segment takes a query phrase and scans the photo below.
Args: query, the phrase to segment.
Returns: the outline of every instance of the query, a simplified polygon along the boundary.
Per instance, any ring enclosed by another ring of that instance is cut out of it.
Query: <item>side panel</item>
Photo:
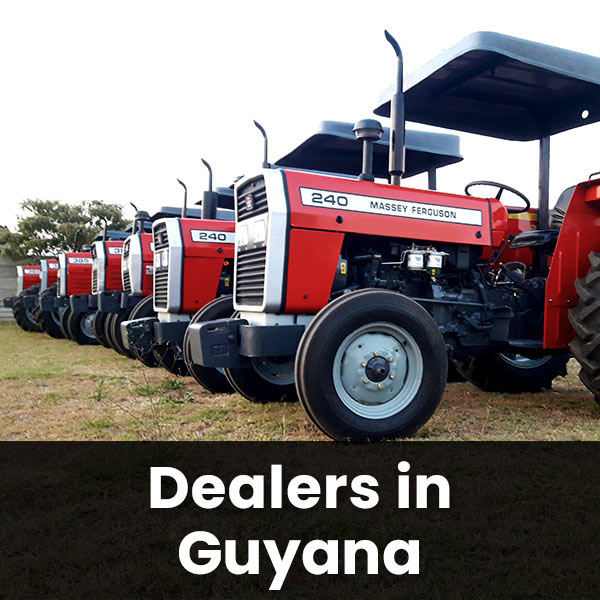
[[[48,267],[48,284],[49,286],[57,282],[59,265],[57,260],[51,260],[53,259],[47,261]]]
[[[203,258],[187,257],[184,259],[183,278],[183,300],[182,313],[187,314],[192,314],[196,312],[206,304],[215,299],[221,274],[223,269],[224,261],[221,257],[211,258]]]
[[[91,293],[92,256],[91,253],[66,253],[67,279],[67,296]]]
[[[341,233],[292,229],[290,235],[285,312],[291,313],[312,314],[317,312],[328,303],[342,245],[344,237]]]
[[[544,348],[562,348],[567,346],[574,336],[574,332],[568,320],[568,310],[577,304],[578,300],[574,284],[577,278],[585,277],[589,269],[588,253],[600,251],[600,180],[581,183],[576,187],[560,231],[547,282],[545,296]]]
[[[121,265],[123,249],[123,241],[109,241],[104,242],[106,250],[106,272],[105,289],[110,291],[114,290],[119,291],[123,289],[121,270]]]
[[[181,219],[181,229],[183,237],[184,249],[184,257],[193,257],[230,259],[234,257],[234,245],[235,223],[226,221],[191,219]]]
[[[41,270],[40,265],[26,265],[22,267],[23,277],[23,288],[24,290],[32,286],[40,284]]]
[[[336,178],[300,172],[288,171],[286,175],[291,212],[291,226],[295,227],[430,241],[435,241],[482,246],[493,246],[492,211],[496,215],[500,238],[506,233],[507,211],[495,198],[491,200],[397,187],[369,182]]]
[[[153,236],[149,233],[145,233],[141,235],[142,247],[143,270],[142,277],[142,294],[144,297],[153,293],[153,271],[154,267]]]

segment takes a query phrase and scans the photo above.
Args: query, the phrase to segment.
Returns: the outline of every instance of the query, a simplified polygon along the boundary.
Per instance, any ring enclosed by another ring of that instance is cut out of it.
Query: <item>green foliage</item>
[[[74,205],[55,200],[27,199],[20,205],[24,214],[19,217],[17,231],[12,232],[5,228],[0,229],[0,254],[15,258],[21,258],[27,256],[45,256],[55,254],[60,251],[78,251],[83,244],[90,243],[103,226],[106,218],[108,230],[122,230],[127,224],[123,217],[121,206],[94,200]]]

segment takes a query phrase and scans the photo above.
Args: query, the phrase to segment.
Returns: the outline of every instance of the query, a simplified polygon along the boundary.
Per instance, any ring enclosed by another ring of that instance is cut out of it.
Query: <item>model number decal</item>
[[[58,269],[58,264],[54,263],[49,263],[48,265],[49,269]]]
[[[191,235],[192,241],[197,242],[222,243],[229,243],[233,244],[235,240],[235,234],[232,232],[226,232],[202,230],[191,230]]]
[[[153,275],[154,271],[154,267],[151,265],[146,265],[146,275]]]
[[[395,216],[414,219],[436,221],[458,224],[480,226],[482,225],[482,215],[481,210],[460,208],[451,206],[436,205],[351,194],[346,194],[308,188],[300,188],[302,204],[306,206],[312,206],[331,209],[391,216]]]
[[[70,257],[67,261],[71,264],[93,264],[93,260],[91,258],[79,257]]]
[[[109,247],[108,249],[108,253],[112,255],[124,254],[123,253],[123,248],[121,247]]]

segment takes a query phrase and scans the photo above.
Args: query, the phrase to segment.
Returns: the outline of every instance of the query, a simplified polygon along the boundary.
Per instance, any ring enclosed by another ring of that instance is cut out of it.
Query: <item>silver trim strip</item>
[[[22,266],[18,266],[16,267],[17,271],[17,295],[19,295],[22,291],[23,293],[24,283],[23,268]]]
[[[283,299],[283,288],[287,232],[289,220],[283,171],[275,169],[263,169],[260,174],[264,177],[266,189],[268,212],[243,221],[243,225],[250,227],[256,220],[264,220],[267,216],[265,284],[263,301],[261,305],[237,305],[234,280],[234,309],[239,311],[277,313],[281,310]],[[239,239],[240,226],[237,213],[238,208],[238,188],[248,181],[257,177],[256,173],[251,177],[244,178],[236,183],[235,188],[236,223],[236,234],[235,257],[237,265],[237,254]]]
[[[153,236],[154,234],[154,228],[163,222],[166,228],[169,246],[168,271],[167,308],[159,308],[154,303],[154,310],[158,313],[179,313],[182,308],[182,296],[181,292],[182,288],[183,266],[183,241],[180,229],[178,218],[167,218],[158,220],[153,223]],[[155,271],[154,283],[156,281],[156,269]]]

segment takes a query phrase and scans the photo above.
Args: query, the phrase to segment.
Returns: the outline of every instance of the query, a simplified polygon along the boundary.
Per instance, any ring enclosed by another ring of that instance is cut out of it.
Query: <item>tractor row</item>
[[[212,189],[212,171],[199,209],[187,209],[187,190],[182,211],[166,208],[153,215],[138,211],[129,232],[103,232],[88,252],[63,254],[38,266],[21,267],[19,296],[9,301],[22,328],[70,338],[80,344],[100,343],[149,367],[160,366],[177,375],[190,375],[210,393],[238,393],[252,402],[300,401],[313,423],[332,439],[373,440],[411,436],[434,414],[448,381],[463,378],[488,391],[523,392],[550,388],[553,378],[566,374],[566,362],[573,356],[581,364],[581,379],[594,395],[600,395],[600,247],[596,226],[600,226],[600,180],[592,177],[563,191],[549,214],[550,136],[600,120],[600,59],[494,33],[473,34],[404,80],[402,54],[396,40],[385,32],[397,58],[397,81],[374,112],[391,118],[389,130],[372,118],[351,124],[330,121],[275,164],[268,161],[266,132],[257,124],[266,141],[262,169],[228,187]],[[438,192],[436,171],[462,160],[456,134],[405,130],[407,121],[513,141],[540,141],[538,209],[525,195],[507,184],[481,180],[468,183],[463,194]],[[428,175],[428,190],[404,186],[405,179],[424,173]],[[516,205],[501,202],[504,193],[516,196]],[[492,186],[495,196],[480,190]]]

